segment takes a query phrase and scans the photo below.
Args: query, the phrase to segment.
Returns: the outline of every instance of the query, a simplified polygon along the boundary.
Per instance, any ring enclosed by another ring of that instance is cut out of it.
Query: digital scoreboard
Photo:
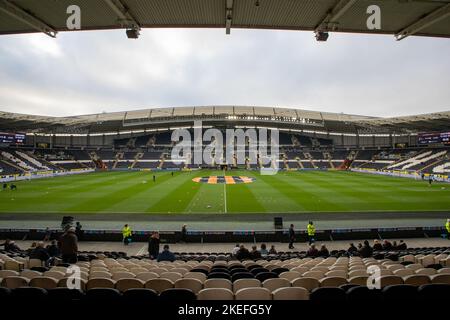
[[[26,141],[25,140],[26,135],[21,133],[4,133],[0,132],[0,144],[22,144]]]
[[[427,144],[450,144],[450,132],[445,132],[441,133],[422,133],[418,135],[418,143],[422,145]]]

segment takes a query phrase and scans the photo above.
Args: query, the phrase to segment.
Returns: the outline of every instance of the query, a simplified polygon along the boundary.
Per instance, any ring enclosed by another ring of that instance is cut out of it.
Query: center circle
[[[192,179],[192,181],[197,183],[218,184],[230,184],[251,183],[255,181],[255,179],[250,177],[244,176],[208,176],[204,177],[197,177]]]

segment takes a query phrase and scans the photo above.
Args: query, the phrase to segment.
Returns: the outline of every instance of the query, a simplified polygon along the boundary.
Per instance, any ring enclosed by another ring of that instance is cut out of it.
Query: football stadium
[[[408,105],[414,98],[406,100],[403,115],[388,110],[388,116],[374,116],[360,107],[358,112],[331,112],[326,104],[321,108],[272,105],[218,104],[185,104],[170,106],[130,107],[105,111],[99,106],[84,113],[66,109],[62,115],[49,115],[48,106],[30,92],[29,107],[15,111],[5,105],[15,85],[5,82],[0,103],[0,237],[0,300],[14,302],[26,300],[88,304],[102,302],[137,303],[155,307],[170,304],[170,315],[180,316],[193,315],[203,318],[231,315],[204,307],[222,301],[243,306],[240,315],[272,317],[282,310],[297,311],[298,304],[279,304],[291,300],[304,303],[397,303],[401,301],[449,301],[450,291],[450,111],[410,111]],[[450,4],[446,1],[361,1],[223,0],[167,1],[149,0],[60,1],[0,0],[0,42],[8,37],[26,38],[37,32],[54,38],[61,33],[82,35],[81,30],[97,33],[126,31],[127,41],[141,41],[140,33],[145,28],[224,28],[228,38],[232,29],[273,29],[277,32],[314,31],[315,39],[326,46],[328,37],[340,32],[363,35],[369,43],[373,37],[422,38],[442,42],[441,51],[449,50],[450,24]],[[377,28],[377,10],[381,10],[384,24]],[[450,83],[444,65],[440,81]],[[44,81],[55,69],[50,68],[41,76]],[[260,301],[260,309],[251,309],[252,301]],[[77,13],[81,12],[81,25],[77,28]],[[445,94],[435,93],[448,105]],[[0,59],[1,66],[7,69],[7,60]],[[130,68],[130,75],[139,72]]]

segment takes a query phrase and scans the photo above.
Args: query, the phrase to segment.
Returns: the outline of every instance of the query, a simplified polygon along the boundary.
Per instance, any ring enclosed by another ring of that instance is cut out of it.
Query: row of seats
[[[391,285],[380,290],[372,289],[362,286],[349,286],[316,288],[310,294],[306,289],[296,287],[280,288],[272,292],[265,288],[243,288],[234,293],[230,289],[220,288],[210,288],[201,290],[197,294],[191,290],[180,288],[169,288],[160,292],[150,289],[130,289],[122,293],[118,289],[108,288],[92,288],[84,293],[80,290],[64,288],[57,288],[47,289],[27,287],[22,287],[11,289],[0,287],[0,299],[3,303],[9,299],[22,300],[32,299],[34,301],[52,300],[59,301],[98,301],[103,300],[114,302],[121,300],[131,302],[152,302],[165,301],[174,302],[181,301],[186,302],[198,300],[307,300],[314,302],[355,302],[364,301],[374,303],[381,301],[396,301],[400,300],[412,302],[422,300],[435,301],[450,300],[450,285],[434,284],[417,287],[406,285]]]

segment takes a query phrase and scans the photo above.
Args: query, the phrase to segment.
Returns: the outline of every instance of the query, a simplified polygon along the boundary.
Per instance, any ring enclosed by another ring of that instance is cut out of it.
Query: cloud
[[[40,34],[28,35],[3,36],[0,45],[0,110],[4,111],[61,116],[160,107],[207,105],[248,105],[293,107],[321,111],[383,116],[405,115],[449,110],[450,92],[450,62],[448,58],[450,43],[444,39],[413,37],[397,42],[390,36],[332,34],[326,43],[316,42],[310,32],[233,29],[230,37],[221,29],[146,29],[137,40],[127,40],[123,30],[61,33],[56,40]]]

